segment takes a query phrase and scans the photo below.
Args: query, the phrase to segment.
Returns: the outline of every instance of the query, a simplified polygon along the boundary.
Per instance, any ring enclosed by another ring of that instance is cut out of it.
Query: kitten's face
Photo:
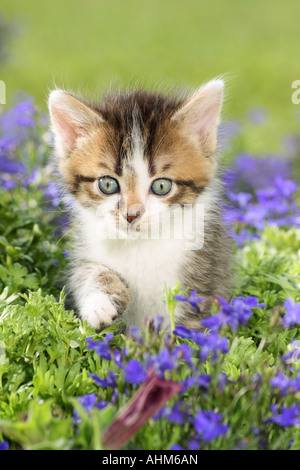
[[[144,92],[135,92],[128,94],[111,96],[98,106],[85,104],[69,94],[59,91],[53,92],[50,99],[50,109],[59,160],[59,169],[69,190],[86,209],[95,213],[104,229],[109,230],[111,236],[118,234],[122,237],[151,237],[151,231],[160,227],[185,205],[193,205],[212,180],[216,164],[216,134],[222,96],[222,82],[214,81],[202,88],[188,101],[182,102],[158,95]]]

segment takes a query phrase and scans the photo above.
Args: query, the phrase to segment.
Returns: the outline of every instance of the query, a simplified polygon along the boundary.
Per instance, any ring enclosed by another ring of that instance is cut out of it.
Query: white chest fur
[[[153,317],[159,315],[165,317],[165,323],[169,324],[169,315],[165,305],[162,300],[164,284],[171,288],[179,279],[180,268],[184,258],[185,247],[182,241],[158,240],[96,240],[93,232],[89,232],[88,241],[86,246],[85,259],[104,265],[118,272],[128,285],[131,296],[131,301],[129,306],[126,311],[124,320],[133,325],[142,326],[147,317]]]

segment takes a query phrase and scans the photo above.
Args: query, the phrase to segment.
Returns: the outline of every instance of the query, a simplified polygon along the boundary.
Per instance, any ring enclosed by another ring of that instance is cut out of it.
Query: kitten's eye
[[[99,188],[103,193],[108,195],[117,193],[118,191],[119,193],[119,185],[116,179],[113,178],[109,176],[104,176],[99,179]]]
[[[168,194],[171,189],[172,185],[172,181],[168,179],[164,178],[158,178],[160,179],[156,179],[152,184],[151,189],[152,193],[157,194],[155,195],[162,196]]]

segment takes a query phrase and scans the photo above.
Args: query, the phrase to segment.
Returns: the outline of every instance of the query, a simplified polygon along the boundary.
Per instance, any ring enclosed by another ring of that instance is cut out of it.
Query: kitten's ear
[[[72,95],[62,90],[55,90],[51,92],[49,99],[49,109],[53,131],[54,131],[56,150],[59,157],[66,156],[75,147],[77,138],[83,135],[104,122],[100,115],[87,105]]]
[[[172,119],[183,126],[184,133],[190,138],[199,143],[208,154],[216,152],[217,140],[217,128],[220,121],[220,114],[222,106],[224,83],[222,79],[216,79],[199,88],[176,112]]]

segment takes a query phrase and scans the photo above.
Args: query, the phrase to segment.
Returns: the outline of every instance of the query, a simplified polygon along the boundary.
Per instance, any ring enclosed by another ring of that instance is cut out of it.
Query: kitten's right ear
[[[202,146],[206,150],[207,154],[214,154],[217,146],[217,128],[220,121],[220,114],[222,106],[224,82],[220,79],[215,79],[202,86],[185,102],[174,115],[172,119],[181,125],[186,135]]]
[[[56,150],[59,157],[67,156],[76,144],[76,140],[81,136],[87,133],[94,128],[100,125],[104,122],[100,115],[87,105],[72,95],[62,90],[55,90],[51,92],[49,99],[49,110],[51,119],[52,127],[54,133]]]

